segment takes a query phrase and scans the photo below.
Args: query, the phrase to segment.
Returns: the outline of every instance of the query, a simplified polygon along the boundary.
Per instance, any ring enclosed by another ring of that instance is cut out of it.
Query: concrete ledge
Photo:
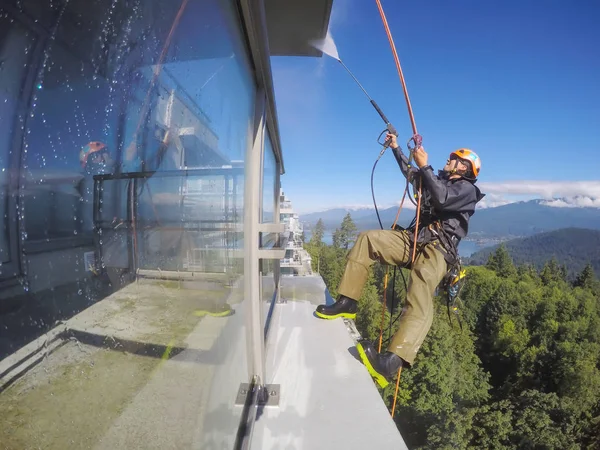
[[[18,350],[0,361],[0,394],[29,370],[51,354],[55,350],[64,344],[66,326],[61,324]]]
[[[318,296],[323,303],[327,294],[321,277],[284,279],[282,296],[289,300],[284,304],[277,305],[276,314],[268,344],[268,384],[280,384],[280,406],[264,408],[255,425],[252,448],[268,450],[287,448],[314,450],[323,449],[408,449],[405,444],[371,377],[354,354],[355,340],[359,336],[352,321],[335,320],[329,321],[319,319],[314,316],[314,309]],[[290,291],[295,291],[295,298],[291,298]],[[305,299],[300,299],[303,292]]]

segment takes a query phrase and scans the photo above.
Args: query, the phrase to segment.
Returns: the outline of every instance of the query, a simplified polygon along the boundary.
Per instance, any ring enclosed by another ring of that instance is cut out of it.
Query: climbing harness
[[[442,285],[445,292],[448,317],[451,324],[452,321],[451,316],[451,312],[455,314],[461,330],[462,332],[462,324],[458,310],[459,295],[464,285],[466,274],[466,270],[462,269],[460,262],[451,268],[443,280]]]

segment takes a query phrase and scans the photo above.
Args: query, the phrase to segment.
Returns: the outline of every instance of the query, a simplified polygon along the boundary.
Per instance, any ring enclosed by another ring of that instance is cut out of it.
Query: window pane
[[[274,223],[274,207],[276,175],[277,166],[270,136],[265,128],[265,141],[262,172],[262,202],[260,214],[262,223]],[[266,326],[271,308],[275,306],[272,302],[274,298],[275,289],[274,276],[274,269],[276,261],[272,260],[261,260],[260,264],[261,272],[261,295],[263,303],[263,327]],[[261,233],[261,246],[264,248],[270,248],[276,246],[278,234],[273,233]]]
[[[30,57],[33,44],[33,36],[24,28],[16,23],[7,16],[3,15],[0,9],[0,216],[2,220],[0,232],[0,263],[4,264],[11,261],[10,232],[15,222],[15,211],[9,211],[9,204],[10,194],[9,185],[11,172],[10,167],[10,161],[12,156],[11,145],[14,135],[13,131],[17,125],[17,113],[19,93],[27,72],[27,63]],[[8,272],[0,266],[0,276],[8,276],[14,273]]]
[[[265,131],[266,138],[265,140],[265,144],[263,164],[263,170],[262,187],[263,191],[262,196],[262,202],[261,219],[263,223],[270,223],[274,222],[274,208],[275,194],[276,172],[276,161],[269,133]]]
[[[16,102],[26,107],[20,163],[15,165],[23,216],[22,249],[26,254],[27,299],[15,298],[18,308],[10,317],[0,314],[0,362],[13,353],[25,365],[47,355],[37,366],[10,368],[20,375],[15,383],[0,394],[0,441],[9,448],[233,448],[242,409],[234,403],[240,384],[249,382],[243,276],[244,156],[253,141],[255,84],[235,1],[219,0],[73,0],[67,1],[21,0],[16,18],[1,12],[11,22],[0,29],[0,49],[9,48],[9,58],[0,60],[0,81],[14,97],[0,106],[1,126],[11,130]],[[35,52],[16,26],[18,20],[39,45]],[[0,158],[5,158],[9,138],[0,134]],[[27,359],[28,351],[46,343],[44,350]],[[24,71],[31,74],[29,86],[21,90],[18,83],[25,83]],[[41,334],[55,333],[55,341]]]

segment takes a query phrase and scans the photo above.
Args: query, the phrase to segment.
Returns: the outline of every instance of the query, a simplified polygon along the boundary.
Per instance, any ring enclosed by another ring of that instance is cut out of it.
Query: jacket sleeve
[[[399,146],[392,149],[395,158],[399,166],[401,171],[405,177],[408,177],[409,171],[412,176],[413,175],[420,170],[414,165],[409,165],[408,158],[404,154]]]
[[[420,171],[424,185],[430,194],[430,200],[433,207],[439,211],[445,211],[449,212],[460,211],[470,206],[477,202],[477,195],[475,187],[469,182],[465,180],[460,180],[453,183],[446,183],[439,179],[433,172],[431,166],[422,167]]]

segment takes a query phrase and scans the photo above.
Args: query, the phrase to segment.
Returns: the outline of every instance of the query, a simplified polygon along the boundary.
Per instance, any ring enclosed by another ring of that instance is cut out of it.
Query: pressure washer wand
[[[367,97],[386,125],[387,127],[387,131],[392,134],[398,136],[397,130],[395,128],[389,121],[383,112],[379,107],[376,102],[372,99],[364,88],[358,80],[341,59],[337,59],[344,68],[345,68],[361,89]]]

